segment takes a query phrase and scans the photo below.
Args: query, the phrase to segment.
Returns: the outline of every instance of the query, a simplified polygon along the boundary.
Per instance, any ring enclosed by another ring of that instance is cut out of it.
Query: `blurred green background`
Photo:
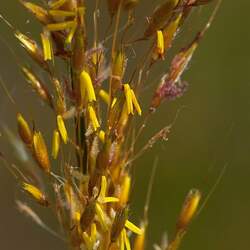
[[[226,165],[225,171],[219,184],[201,212],[191,225],[180,249],[227,250],[250,249],[249,225],[250,221],[250,110],[250,57],[249,53],[250,37],[249,26],[250,20],[249,16],[250,2],[243,0],[224,0],[215,21],[203,40],[183,78],[191,85],[184,97],[174,102],[164,104],[154,116],[141,139],[141,145],[155,132],[164,126],[171,123],[179,109],[184,106],[181,110],[167,142],[157,144],[155,148],[147,152],[141,159],[136,162],[136,177],[132,195],[131,208],[131,216],[138,224],[142,214],[148,184],[155,156],[159,157],[159,162],[154,183],[149,214],[150,219],[149,250],[154,242],[159,242],[164,231],[168,232],[170,239],[173,234],[176,220],[186,194],[193,187],[198,188],[202,191],[204,199],[210,192]],[[38,227],[29,219],[19,213],[15,205],[16,183],[4,168],[0,168],[0,238],[1,250],[30,249],[40,250],[45,249],[49,250],[66,249],[63,243]],[[43,118],[47,113],[34,96],[24,82],[18,69],[15,57],[8,47],[14,48],[14,53],[21,59],[25,54],[16,44],[10,30],[0,23],[0,75],[10,90],[18,104],[20,109],[24,114],[39,118],[45,127],[49,118]],[[25,12],[16,0],[0,2],[0,12],[21,30],[25,32],[30,31],[34,34],[39,35],[38,24],[34,22],[31,16]],[[7,145],[2,126],[5,125],[15,132],[15,107],[8,101],[0,86],[0,123],[1,127],[0,148],[12,154],[14,149]],[[182,39],[176,39],[179,46],[187,44],[191,37],[189,33],[193,34],[198,20],[206,18],[212,6],[206,10],[200,8],[186,24],[186,31],[179,35]],[[149,15],[156,3],[161,1],[141,0],[143,8],[138,8],[138,17],[144,22],[143,16]],[[157,82],[160,78],[159,72],[168,68],[162,64],[155,70],[151,81]],[[146,94],[150,95],[150,90],[145,90]],[[16,194],[19,199],[21,194]],[[44,216],[50,217],[43,212]]]

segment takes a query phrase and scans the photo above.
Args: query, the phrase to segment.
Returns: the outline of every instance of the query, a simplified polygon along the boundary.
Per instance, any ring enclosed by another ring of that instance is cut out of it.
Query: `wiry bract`
[[[140,104],[142,97],[141,88],[146,82],[152,66],[160,60],[165,60],[167,51],[171,48],[175,36],[192,10],[198,6],[208,4],[209,0],[167,0],[157,7],[150,17],[143,33],[132,42],[126,40],[126,32],[134,24],[135,8],[140,6],[140,0],[107,0],[106,3],[113,26],[108,29],[111,33],[111,38],[103,37],[99,31],[103,21],[100,1],[96,0],[93,13],[89,13],[85,0],[48,0],[41,6],[31,2],[20,0],[21,4],[42,24],[41,37],[41,45],[15,28],[1,16],[11,29],[20,44],[48,77],[52,88],[47,88],[35,72],[24,66],[20,66],[26,80],[42,100],[52,109],[56,126],[50,127],[52,136],[52,152],[47,151],[49,140],[45,138],[35,122],[33,131],[28,121],[18,112],[17,122],[20,138],[44,174],[42,186],[52,189],[54,194],[50,195],[41,190],[41,183],[31,174],[24,180],[23,175],[18,172],[22,188],[34,202],[54,211],[70,247],[77,250],[90,249],[128,249],[145,250],[148,228],[146,212],[139,228],[129,221],[129,198],[131,190],[131,167],[135,159],[159,140],[167,140],[171,127],[165,127],[153,136],[141,150],[135,153],[135,145],[145,125],[140,116],[149,117],[164,100],[170,101],[183,95],[187,86],[186,82],[182,81],[183,73],[206,30],[213,19],[217,6],[205,28],[186,46],[177,53],[173,59],[168,72],[164,73],[160,84],[155,89],[148,111],[143,111]],[[173,250],[177,249],[185,232],[197,209],[201,196],[199,190],[191,190],[187,197],[177,223],[175,236],[168,245],[164,244],[162,250]],[[127,55],[129,47],[146,39],[150,47],[149,52],[138,65],[130,65],[130,59]],[[94,36],[90,36],[90,20],[86,20],[86,13],[94,17]],[[60,59],[66,65],[65,70],[59,74],[54,68]],[[19,207],[34,218],[34,214],[31,209],[19,202]],[[133,119],[139,117],[142,124],[137,134]],[[126,69],[127,64],[134,67],[133,75],[129,75]],[[129,230],[136,235],[131,247]],[[128,19],[124,29],[121,21],[123,15]],[[75,154],[75,159],[71,157],[72,150]],[[109,48],[107,40],[112,40]],[[38,224],[45,225],[39,220]]]

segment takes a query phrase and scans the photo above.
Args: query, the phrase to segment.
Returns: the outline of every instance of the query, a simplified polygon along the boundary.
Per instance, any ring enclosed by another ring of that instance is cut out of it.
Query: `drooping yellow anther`
[[[85,92],[87,96],[87,99],[89,102],[96,101],[96,97],[94,89],[91,78],[89,74],[89,73],[84,70],[81,72],[80,79],[80,88],[82,101],[85,101],[83,100],[85,97]]]
[[[160,57],[162,57],[164,53],[164,39],[163,34],[161,30],[158,30],[157,33],[157,51]]]
[[[201,198],[201,194],[199,190],[195,189],[191,189],[193,190],[190,190],[186,198],[181,212],[178,219],[177,226],[177,230],[185,230],[186,228],[189,224],[196,212]]]
[[[130,88],[129,84],[124,84],[124,90],[126,99],[126,103],[127,109],[128,114],[134,114],[134,107],[140,116],[142,112],[139,104],[133,90]]]
[[[103,210],[100,205],[101,204],[96,203],[96,214],[101,225],[104,231],[107,231],[108,230],[108,226],[106,220],[105,214]]]
[[[49,7],[52,9],[56,9],[60,8],[63,4],[66,4],[64,3],[68,0],[53,0],[49,1]]]
[[[133,104],[138,114],[141,116],[142,112],[140,106],[133,90],[131,88],[131,92],[132,100]]]
[[[96,225],[97,224],[93,223],[91,225],[91,234],[90,238],[92,243],[93,246],[96,240],[97,234],[97,230]]]
[[[118,98],[114,97],[112,102],[111,105],[111,109],[114,107],[117,101],[117,99]]]
[[[119,199],[119,204],[122,206],[126,205],[128,201],[129,197],[130,190],[131,184],[131,178],[127,173],[123,180],[121,187],[121,191]]]
[[[20,136],[22,140],[25,144],[30,145],[32,143],[33,137],[32,133],[28,124],[24,118],[19,112],[17,115],[17,117],[18,131]]]
[[[57,118],[57,123],[58,131],[59,131],[63,141],[66,144],[68,141],[68,136],[67,129],[66,129],[64,121],[61,115],[58,115]]]
[[[123,229],[122,232],[124,240],[125,246],[127,250],[131,250],[131,247],[129,239],[127,235],[127,233],[125,229]]]
[[[114,197],[106,197],[107,187],[107,181],[105,176],[102,176],[101,180],[101,184],[100,193],[98,197],[98,201],[101,203],[107,203],[118,202],[119,200],[118,198]]]
[[[142,235],[143,231],[143,230],[138,227],[128,220],[126,220],[125,225],[126,228],[138,235]]]
[[[105,176],[102,176],[101,181],[101,185],[99,197],[103,198],[104,196],[105,198],[107,186],[107,181]]]
[[[89,118],[91,123],[94,130],[95,132],[100,126],[100,125],[96,115],[95,111],[93,107],[89,105],[88,108]]]
[[[87,232],[83,232],[83,234],[82,235],[86,245],[87,249],[88,250],[93,250],[95,242],[96,242],[97,233],[96,224],[94,223],[91,224],[90,234],[89,236]]]
[[[57,159],[59,150],[60,148],[60,135],[58,131],[56,130],[54,130],[52,142],[52,157],[55,159]]]
[[[101,142],[104,143],[105,141],[105,132],[102,130],[100,130],[98,135]]]
[[[132,114],[134,113],[133,110],[133,105],[132,100],[131,89],[129,85],[130,84],[124,84],[124,89],[126,100],[127,110],[128,114]]]
[[[41,37],[43,48],[43,53],[44,59],[45,61],[50,60],[52,60],[53,56],[52,45],[50,39],[50,35],[48,31],[46,30],[45,29],[43,33],[41,33]]]
[[[41,133],[42,132],[35,132],[33,136],[33,140],[34,154],[35,158],[37,161],[39,165],[45,172],[49,173],[50,171],[50,163],[47,148],[45,142]]]
[[[105,90],[101,89],[99,92],[99,95],[104,102],[105,102],[108,106],[110,102],[110,98],[109,95]]]
[[[88,232],[83,232],[82,235],[83,238],[86,246],[87,250],[91,250],[92,248],[91,240],[88,234],[86,233]]]
[[[55,31],[61,31],[65,30],[70,29],[73,27],[74,27],[75,23],[75,21],[64,21],[66,22],[57,23],[53,23],[46,25],[46,28],[50,31],[54,32]]]
[[[74,21],[74,24],[70,30],[66,38],[65,43],[67,44],[71,44],[73,38],[77,27],[77,23],[78,22]]]
[[[124,250],[125,249],[124,242],[124,237],[123,230],[120,234],[119,241],[120,246],[119,250]],[[125,232],[126,234],[126,229]]]
[[[48,206],[49,204],[43,192],[39,189],[33,185],[29,184],[25,182],[23,182],[22,185],[23,190],[24,190],[28,193],[40,204],[44,206]]]

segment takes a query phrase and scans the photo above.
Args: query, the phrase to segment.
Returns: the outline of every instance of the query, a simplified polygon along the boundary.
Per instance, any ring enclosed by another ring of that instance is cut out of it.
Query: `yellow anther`
[[[129,85],[130,84],[124,84],[124,89],[126,100],[127,110],[128,114],[133,114],[133,105],[132,100],[131,89]]]
[[[57,159],[59,150],[60,148],[60,135],[58,131],[56,130],[54,130],[52,144],[52,157],[55,159]]]
[[[126,99],[126,103],[127,109],[128,114],[134,114],[134,107],[140,116],[142,112],[139,104],[133,90],[130,88],[129,84],[124,84],[124,90]]]
[[[102,176],[101,181],[101,185],[99,197],[103,198],[104,197],[106,196],[107,185],[107,181],[105,176]]]
[[[106,231],[108,229],[105,216],[104,212],[101,207],[100,204],[97,203],[96,206],[96,214],[101,225],[104,231]]]
[[[107,181],[105,176],[102,176],[101,180],[101,184],[100,193],[98,199],[99,202],[102,203],[107,203],[118,202],[119,200],[118,198],[114,197],[106,197],[107,187]]]
[[[104,102],[108,105],[109,105],[110,99],[109,95],[105,90],[101,89],[99,92],[99,95]]]
[[[122,234],[123,234],[125,246],[127,250],[131,250],[131,247],[130,242],[125,229],[123,229]]]
[[[157,33],[157,53],[162,57],[164,53],[164,39],[163,34],[161,30],[158,30]]]
[[[136,234],[141,235],[143,233],[142,229],[141,229],[128,220],[126,220],[125,225],[125,227]]]
[[[92,106],[88,106],[88,110],[89,116],[90,121],[95,132],[100,126],[100,125],[97,118],[94,108]]]
[[[57,118],[57,124],[58,130],[60,133],[62,139],[65,144],[67,143],[68,139],[68,135],[65,125],[64,121],[61,115],[58,115]]]
[[[98,135],[100,140],[101,140],[102,143],[106,142],[105,141],[105,132],[102,130],[100,130]]]
[[[131,92],[132,100],[133,104],[138,114],[141,116],[142,112],[140,106],[133,90],[131,88]]]
[[[121,187],[121,191],[119,201],[120,205],[123,206],[127,204],[129,197],[130,190],[131,184],[131,178],[128,174],[124,177]]]
[[[93,223],[91,225],[91,241],[93,244],[96,240],[97,232],[96,225],[97,224]]]
[[[84,70],[81,72],[80,79],[80,86],[82,101],[85,101],[83,100],[85,97],[85,92],[87,95],[87,99],[89,102],[96,101],[96,98],[94,89],[91,78],[89,74],[89,73]]]
[[[71,27],[70,31],[67,36],[65,42],[67,44],[71,44],[73,38],[77,27],[77,23],[78,22],[74,21],[74,25]]]
[[[49,36],[50,36],[48,31],[45,30],[42,34],[41,32],[41,38],[43,47],[43,51],[44,59],[45,61],[50,60],[52,60],[53,55],[52,46]]]
[[[111,105],[111,107],[112,109],[115,105],[117,101],[117,100],[116,96],[115,99],[114,97]]]

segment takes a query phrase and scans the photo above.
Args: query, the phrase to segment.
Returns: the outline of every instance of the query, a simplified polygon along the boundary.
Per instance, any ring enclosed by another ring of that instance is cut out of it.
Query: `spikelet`
[[[17,115],[17,117],[18,131],[20,136],[22,140],[25,144],[30,145],[32,144],[33,136],[33,135],[28,124],[24,118],[19,112]]]
[[[201,198],[201,194],[199,190],[195,189],[192,189],[188,194],[185,201],[181,212],[178,219],[177,226],[177,230],[180,231],[185,230],[187,226],[188,226],[195,214],[195,212],[196,212]]]
[[[33,185],[28,183],[24,183],[26,182],[22,183],[22,186],[23,190],[24,190],[31,195],[31,197],[35,200],[40,204],[47,207],[49,204],[49,203],[44,193],[39,189]]]
[[[56,130],[55,129],[53,133],[52,146],[52,157],[55,159],[57,159],[60,147],[60,135],[58,131]]]
[[[42,99],[44,101],[50,106],[53,108],[53,103],[52,98],[49,92],[45,86],[42,82],[31,70],[26,67],[22,66],[21,69],[27,81],[35,91]]]
[[[47,148],[41,132],[34,132],[33,139],[33,143],[34,153],[35,159],[36,159],[38,164],[41,168],[43,170],[47,173],[51,172],[50,171],[50,163]]]
[[[37,18],[37,20],[43,24],[45,24],[49,23],[51,19],[50,19],[48,11],[40,6],[35,4],[34,3],[23,0],[20,0],[20,3],[29,11]]]
[[[180,0],[165,0],[164,3],[159,6],[158,7],[154,12],[150,19],[149,25],[145,31],[144,36],[147,37],[152,36],[158,30],[162,29],[166,25],[169,20],[169,19],[173,13],[174,9],[177,5],[179,1]]]

